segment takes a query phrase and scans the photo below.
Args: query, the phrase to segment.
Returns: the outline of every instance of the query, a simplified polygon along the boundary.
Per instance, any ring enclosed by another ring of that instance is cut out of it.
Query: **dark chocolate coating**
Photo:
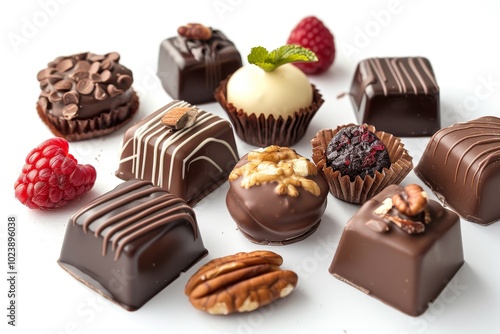
[[[130,311],[137,310],[149,300],[207,254],[198,228],[194,211],[181,199],[145,181],[131,180],[121,184],[111,191],[89,203],[73,215],[69,221],[58,264],[73,276],[91,288]]]
[[[494,117],[482,117],[465,123],[457,123],[451,126],[440,130],[430,140],[424,153],[415,169],[415,173],[426,183],[441,201],[451,208],[466,220],[483,225],[487,225],[500,220],[499,200],[500,178],[500,118]]]
[[[238,160],[238,153],[232,128],[229,122],[215,115],[199,109],[198,117],[194,125],[188,128],[173,131],[161,123],[161,118],[168,110],[178,107],[187,107],[191,105],[184,101],[173,101],[136,123],[126,131],[123,140],[119,165],[116,176],[124,180],[135,178],[148,180],[187,201],[189,205],[194,205],[212,191],[223,183]]]
[[[300,193],[296,198],[288,195],[279,195],[275,193],[277,182],[268,182],[245,189],[240,186],[241,177],[229,182],[230,186],[226,198],[226,204],[230,214],[245,237],[257,244],[276,245],[287,244],[302,240],[314,232],[318,226],[327,204],[327,197],[329,190],[328,184],[321,173],[306,178],[316,182],[320,188],[321,194],[317,197],[301,187],[296,188]],[[235,167],[243,165],[247,162],[245,155]]]
[[[37,76],[42,90],[37,103],[37,110],[40,117],[55,135],[63,137],[70,141],[82,140],[109,134],[122,126],[134,115],[138,108],[138,97],[132,88],[133,78],[132,72],[127,68],[119,63],[120,55],[115,52],[99,55],[86,52],[69,56],[59,57],[49,63],[47,67],[39,72]]]
[[[430,136],[440,129],[440,117],[439,88],[430,63],[426,58],[418,57],[406,57],[402,58],[372,58],[361,61],[357,66],[350,90],[350,95],[357,119],[360,124],[369,124],[374,126],[379,130],[387,132],[400,137]]]
[[[421,233],[409,234],[394,224],[385,220],[374,212],[384,200],[403,191],[403,187],[396,185],[390,185],[362,206],[358,212],[350,219],[344,230],[329,271],[332,275],[341,280],[409,315],[417,316],[425,312],[431,302],[435,300],[464,262],[460,223],[459,217],[453,212],[442,207],[437,201],[429,200],[428,207],[432,221],[425,225],[425,231]],[[366,224],[371,221],[373,226],[384,226],[388,230],[378,230]]]
[[[242,66],[241,56],[233,43],[219,30],[213,30],[211,39],[205,41],[189,39],[182,36],[172,37],[164,40],[160,46],[157,73],[166,92],[174,99],[184,100],[194,104],[205,103],[215,101],[214,93],[220,82]]]

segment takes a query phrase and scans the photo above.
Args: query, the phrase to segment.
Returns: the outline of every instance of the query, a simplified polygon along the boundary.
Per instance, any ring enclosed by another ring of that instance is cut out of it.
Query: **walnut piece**
[[[177,31],[180,36],[183,36],[189,39],[196,40],[209,40],[212,36],[212,32],[211,28],[210,28],[198,23],[188,23],[187,25],[179,27]]]
[[[163,124],[172,129],[177,130],[190,127],[196,122],[198,111],[196,108],[186,107],[177,107],[167,111],[161,120],[162,124]]]
[[[241,185],[245,189],[268,182],[278,182],[275,192],[280,195],[289,195],[296,198],[299,194],[297,188],[301,187],[316,196],[320,196],[320,189],[317,183],[306,177],[317,174],[317,168],[312,162],[296,153],[293,149],[273,145],[262,149],[258,149],[250,152],[247,157],[248,162],[244,165],[234,168],[229,177],[230,182],[242,176]]]
[[[392,201],[395,208],[400,212],[408,216],[414,216],[423,211],[427,205],[428,199],[426,192],[419,185],[415,184],[410,184],[405,187],[403,192],[392,197]]]
[[[188,281],[185,288],[185,293],[194,307],[211,314],[226,314],[252,311],[290,294],[296,286],[298,278],[295,272],[287,270],[281,270],[279,266],[283,263],[282,256],[270,251],[255,251],[248,253],[243,252],[212,260],[200,268]]]

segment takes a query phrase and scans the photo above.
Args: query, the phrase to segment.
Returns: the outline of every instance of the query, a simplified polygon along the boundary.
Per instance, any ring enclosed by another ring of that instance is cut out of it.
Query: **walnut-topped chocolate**
[[[41,92],[37,105],[38,113],[42,119],[56,135],[65,137],[69,140],[78,140],[106,134],[114,130],[128,119],[137,110],[138,100],[132,88],[133,76],[131,71],[119,63],[120,53],[112,52],[102,55],[86,52],[69,56],[59,57],[49,63],[46,68],[38,72],[37,78],[40,83]]]
[[[312,234],[318,226],[326,206],[329,185],[313,163],[290,148],[273,145],[251,151],[239,161],[229,176],[230,189],[227,194],[226,203],[229,212],[243,234],[254,243],[262,244],[279,245],[287,244],[301,240]]]

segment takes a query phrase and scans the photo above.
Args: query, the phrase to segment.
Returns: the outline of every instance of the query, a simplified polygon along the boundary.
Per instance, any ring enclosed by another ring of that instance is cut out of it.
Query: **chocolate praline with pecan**
[[[38,114],[42,120],[56,136],[63,137],[69,141],[74,141],[92,138],[109,134],[122,126],[136,113],[139,104],[137,95],[132,87],[133,75],[129,69],[119,63],[120,53],[112,52],[102,55],[86,52],[67,56],[59,57],[48,64],[47,68],[38,72],[37,76],[41,91],[37,104]]]
[[[314,164],[291,148],[276,146],[269,147],[254,150],[245,155],[236,165],[229,177],[230,186],[226,198],[226,204],[229,212],[244,236],[254,243],[269,245],[283,245],[299,241],[311,235],[318,227],[326,207],[329,188],[327,183]]]

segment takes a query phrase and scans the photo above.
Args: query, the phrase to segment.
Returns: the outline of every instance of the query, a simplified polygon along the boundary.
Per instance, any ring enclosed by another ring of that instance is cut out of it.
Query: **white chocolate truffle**
[[[238,110],[241,109],[248,115],[255,114],[258,116],[263,113],[266,118],[270,115],[274,115],[275,119],[280,115],[284,118],[292,115],[301,108],[307,108],[313,103],[313,89],[307,77],[302,71],[292,64],[285,64],[280,66],[271,72],[267,72],[255,65],[250,64],[242,67],[235,72],[230,78],[227,85],[227,101],[235,106]]]

